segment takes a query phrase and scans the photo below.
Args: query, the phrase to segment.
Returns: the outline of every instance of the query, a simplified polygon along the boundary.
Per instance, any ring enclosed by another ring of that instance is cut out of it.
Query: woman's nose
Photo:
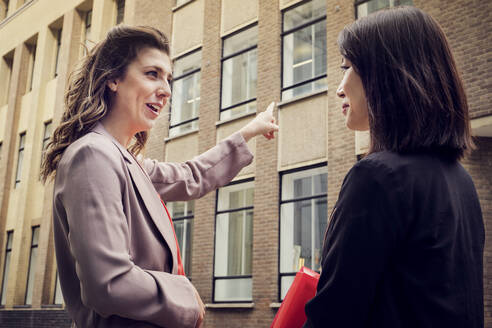
[[[158,96],[170,97],[171,95],[171,91],[169,82],[166,82],[157,90]]]
[[[341,98],[344,98],[345,96],[342,86],[341,84],[336,91],[337,96]]]

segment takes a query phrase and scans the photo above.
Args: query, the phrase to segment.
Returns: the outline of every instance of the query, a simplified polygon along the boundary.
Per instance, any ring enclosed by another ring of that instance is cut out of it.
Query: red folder
[[[314,297],[316,293],[316,289],[320,275],[316,272],[306,267],[301,267],[295,278],[282,303],[272,323],[270,328],[301,328],[307,320],[305,313],[305,306],[308,301]]]

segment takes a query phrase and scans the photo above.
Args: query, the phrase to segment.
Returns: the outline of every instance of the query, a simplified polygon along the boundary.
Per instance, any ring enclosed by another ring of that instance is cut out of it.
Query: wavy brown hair
[[[155,48],[169,55],[169,42],[167,37],[160,31],[154,28],[145,26],[132,27],[123,25],[118,25],[110,30],[105,39],[98,43],[80,63],[78,67],[71,73],[65,97],[65,109],[60,124],[55,130],[49,143],[43,160],[40,175],[43,183],[55,173],[59,162],[66,148],[75,141],[89,132],[95,125],[99,121],[106,116],[111,106],[110,90],[107,86],[108,81],[123,77],[129,64],[136,58],[139,51],[145,47]],[[128,150],[136,156],[144,147],[148,138],[148,133],[144,131],[136,134]]]
[[[360,75],[365,90],[368,103],[370,134],[370,153],[386,150],[400,153],[429,152],[439,154],[452,159],[460,159],[475,147],[471,137],[467,100],[462,81],[446,37],[438,23],[429,15],[416,7],[398,7],[377,12],[356,21],[343,29],[337,39],[341,54],[351,62],[355,71]]]

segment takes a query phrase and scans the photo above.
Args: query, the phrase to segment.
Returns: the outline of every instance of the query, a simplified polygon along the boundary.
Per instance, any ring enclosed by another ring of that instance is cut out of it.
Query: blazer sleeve
[[[187,328],[195,326],[199,313],[199,307],[195,297],[193,287],[186,277],[174,275],[164,272],[145,270],[134,264],[130,255],[129,236],[128,226],[122,203],[122,194],[127,186],[122,167],[124,163],[118,152],[93,143],[85,145],[76,151],[71,159],[59,165],[55,192],[62,201],[68,223],[68,236],[70,251],[75,261],[76,273],[80,282],[81,297],[84,305],[105,317],[115,315],[136,320],[149,322],[159,326]]]
[[[184,163],[168,163],[147,159],[143,160],[143,167],[148,174],[155,188],[164,201],[181,201],[199,198],[209,192],[230,182],[239,172],[244,167],[252,162],[253,156],[241,134],[236,132],[206,152]]]
[[[399,193],[392,174],[384,167],[372,164],[363,160],[355,165],[346,176],[327,229],[323,248],[322,269],[315,297],[306,304],[307,321],[304,327],[364,327],[368,317],[371,305],[374,300],[376,288],[390,259],[402,232],[402,227],[399,221]]]

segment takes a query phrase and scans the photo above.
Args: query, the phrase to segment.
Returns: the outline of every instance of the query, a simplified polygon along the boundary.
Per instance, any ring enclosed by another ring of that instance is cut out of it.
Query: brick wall
[[[492,35],[491,31],[492,21],[492,1],[469,1],[465,0],[449,1],[436,1],[414,0],[415,5],[433,16],[441,25],[450,43],[452,51],[464,81],[470,107],[470,113],[473,118],[492,114],[492,102],[491,81],[492,67],[490,63],[492,51]]]
[[[71,320],[66,311],[62,310],[13,310],[11,311],[0,311],[0,328],[65,328],[69,328],[71,325]]]
[[[492,327],[492,138],[476,138],[477,149],[468,157],[463,162],[463,164],[470,174],[475,184],[479,197],[483,214],[486,234],[484,258],[484,307],[485,327]]]

